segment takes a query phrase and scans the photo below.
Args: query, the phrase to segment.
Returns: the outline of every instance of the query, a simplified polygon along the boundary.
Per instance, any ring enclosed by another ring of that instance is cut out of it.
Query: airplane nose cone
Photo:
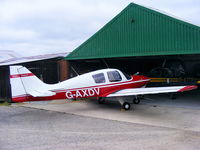
[[[136,80],[144,80],[149,81],[151,79],[149,77],[141,75],[133,75],[133,79]]]
[[[150,78],[146,76],[141,76],[141,79],[144,80],[150,80]]]

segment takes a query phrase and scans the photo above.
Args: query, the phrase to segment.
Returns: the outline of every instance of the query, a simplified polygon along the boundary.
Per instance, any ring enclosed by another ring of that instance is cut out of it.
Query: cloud
[[[198,0],[176,0],[172,1],[166,0],[158,1],[160,0],[147,0],[149,1],[141,0],[134,0],[135,3],[141,4],[148,7],[152,7],[152,8],[160,10],[166,13],[181,19],[193,23],[191,24],[195,24],[199,26],[200,26],[200,20],[196,18],[198,18],[198,14],[200,14],[200,1]]]
[[[39,34],[30,30],[15,30],[11,28],[0,28],[0,40],[9,41],[7,42],[12,41],[26,41],[30,40],[37,39],[37,38],[39,35]]]
[[[15,50],[24,54],[25,55],[29,55],[59,51],[71,51],[90,37],[128,5],[132,1],[128,0],[90,0],[75,0],[71,1],[61,0],[12,0],[0,0],[0,49],[6,49]],[[156,0],[134,0],[136,3],[166,11],[174,15],[198,24],[199,22],[197,15],[200,13],[199,8],[200,4],[198,0],[176,0],[172,1],[164,0],[160,1]]]
[[[0,49],[11,49],[19,51],[26,51],[31,55],[40,48],[40,52],[42,51],[47,51],[53,48],[58,50],[64,48],[69,51],[72,51],[75,47],[79,46],[82,42],[88,38],[98,30],[116,14],[120,11],[118,5],[113,5],[113,0],[106,2],[105,0],[99,1],[95,1],[87,0],[83,1],[79,0],[70,1],[60,0],[55,1],[47,0],[6,0],[4,1],[0,1],[0,33],[1,31],[0,40]],[[31,53],[30,49],[34,50]],[[29,51],[25,50],[29,48]]]

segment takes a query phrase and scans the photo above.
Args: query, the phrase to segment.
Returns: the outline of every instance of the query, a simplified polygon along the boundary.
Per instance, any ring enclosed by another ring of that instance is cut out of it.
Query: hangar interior
[[[115,68],[120,69],[120,70],[129,74],[134,74],[138,73],[144,75],[145,75],[153,79],[154,78],[158,78],[156,79],[163,78],[171,78],[175,80],[175,79],[180,81],[182,82],[173,82],[169,83],[165,82],[169,85],[178,85],[185,84],[183,85],[190,84],[196,84],[196,82],[200,80],[200,55],[182,55],[184,56],[178,55],[180,56],[152,56],[140,57],[120,58],[104,59],[84,60],[70,61],[71,68],[70,71],[71,72],[70,77],[73,77],[77,75],[77,73],[80,74],[100,69],[109,68]],[[162,84],[165,85],[167,84]]]
[[[10,75],[9,71],[9,67],[7,66],[3,66],[5,67],[0,67],[0,80],[1,78],[0,82],[0,86],[1,84],[0,89],[0,101],[9,101],[9,100],[11,96],[10,81],[9,75]]]
[[[34,74],[44,82],[50,84],[57,83],[59,80],[59,71],[57,61],[57,59],[48,59],[50,60],[45,60],[44,62],[44,60],[28,63],[21,64],[21,65],[26,67],[27,68]]]

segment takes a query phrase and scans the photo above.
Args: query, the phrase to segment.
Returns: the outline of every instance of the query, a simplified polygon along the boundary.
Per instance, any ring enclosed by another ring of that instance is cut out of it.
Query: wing
[[[163,87],[159,87],[143,88],[136,88],[128,89],[124,89],[108,95],[105,97],[111,97],[126,96],[137,95],[154,94],[164,93],[181,92],[193,90],[197,88],[197,86],[193,85],[191,86],[179,86]]]
[[[28,91],[27,92],[27,93],[34,97],[44,97],[56,95],[56,93],[46,90],[47,91],[45,91],[32,90]]]

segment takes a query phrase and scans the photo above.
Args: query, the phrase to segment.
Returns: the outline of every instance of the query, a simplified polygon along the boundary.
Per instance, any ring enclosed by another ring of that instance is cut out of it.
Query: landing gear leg
[[[120,104],[121,104],[123,109],[125,110],[129,110],[131,108],[131,104],[127,102],[123,102],[125,101],[122,99],[120,99],[118,100]]]
[[[98,98],[98,103],[100,104],[104,104],[105,102],[105,98],[101,97]]]

